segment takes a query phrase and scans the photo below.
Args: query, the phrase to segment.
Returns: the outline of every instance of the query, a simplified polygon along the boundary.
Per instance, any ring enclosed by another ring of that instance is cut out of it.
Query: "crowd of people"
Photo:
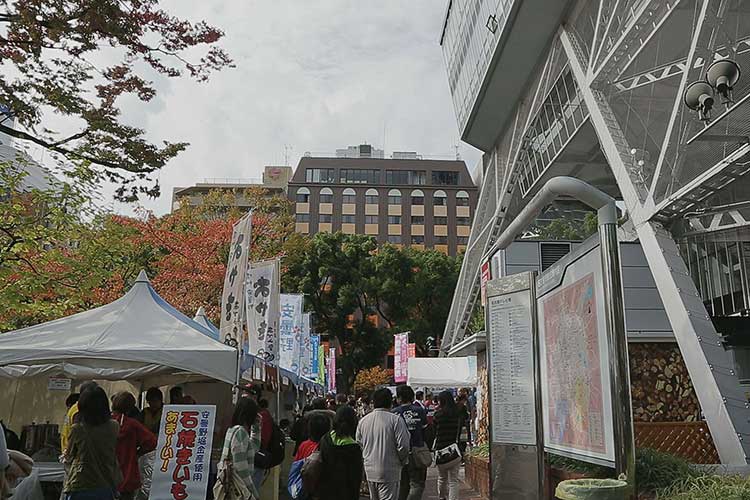
[[[310,467],[307,474],[304,463],[302,470],[303,489],[297,498],[323,500],[332,499],[355,500],[360,498],[363,483],[371,500],[420,500],[424,494],[427,478],[427,469],[434,463],[438,470],[438,497],[442,500],[457,500],[459,490],[458,474],[466,444],[470,441],[471,425],[471,393],[462,390],[456,399],[451,391],[444,391],[434,397],[412,389],[407,384],[396,387],[396,400],[389,388],[378,389],[370,396],[356,398],[340,394],[333,398],[316,398],[304,410],[291,428],[291,437],[295,442],[295,461],[309,461],[318,466]],[[290,484],[296,477],[296,469],[290,475]]]

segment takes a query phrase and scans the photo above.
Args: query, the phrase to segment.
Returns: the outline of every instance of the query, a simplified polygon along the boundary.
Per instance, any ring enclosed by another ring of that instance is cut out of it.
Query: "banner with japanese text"
[[[234,224],[221,301],[220,338],[224,344],[239,348],[242,336],[242,326],[244,288],[246,275],[252,224],[252,211]]]
[[[248,342],[245,346],[245,352],[256,356],[274,366],[278,365],[279,349],[278,327],[280,304],[279,264],[277,259],[251,263],[248,271],[246,291],[246,302],[248,334]]]
[[[158,436],[155,461],[153,465],[152,481],[149,500],[185,500],[206,498],[210,467],[212,444],[216,413],[216,407],[212,405],[164,405]]]
[[[416,356],[416,344],[414,343],[409,343],[408,346],[408,358],[415,358]],[[408,368],[408,364],[407,362],[407,366]]]
[[[328,373],[328,391],[336,394],[336,350],[333,346],[329,350]]]
[[[313,355],[311,333],[311,317],[310,313],[304,313],[303,316],[302,327],[300,335],[300,375],[309,378],[312,376],[312,361]]]
[[[318,377],[319,371],[319,359],[320,335],[311,335],[310,337],[311,349],[310,347],[311,363],[311,367],[310,378],[315,381]]]
[[[408,375],[408,363],[409,341],[408,339],[409,335],[408,332],[394,335],[394,381],[397,383],[402,383],[406,382]]]
[[[325,387],[326,381],[326,377],[325,352],[325,347],[320,342],[320,336],[318,336],[318,341],[319,345],[318,350],[318,370],[317,381],[321,386]]]
[[[279,366],[296,374],[299,374],[299,350],[300,334],[302,329],[303,311],[303,295],[299,294],[280,294],[280,301],[279,342]]]

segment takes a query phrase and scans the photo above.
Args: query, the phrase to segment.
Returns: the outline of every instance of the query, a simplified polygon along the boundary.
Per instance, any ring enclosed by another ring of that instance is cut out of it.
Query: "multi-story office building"
[[[414,152],[413,157],[402,159],[302,157],[290,183],[288,193],[295,206],[297,232],[306,234],[341,231],[345,233],[373,235],[380,242],[423,249],[432,248],[454,256],[465,250],[477,199],[477,190],[463,161],[428,160],[419,158]]]
[[[181,204],[200,205],[203,199],[209,192],[218,191],[234,195],[234,206],[251,209],[251,202],[245,198],[244,193],[249,188],[261,188],[267,190],[269,194],[285,194],[292,174],[292,168],[288,166],[265,166],[262,179],[255,180],[251,179],[207,179],[190,187],[173,187],[171,210],[176,210]]]
[[[440,39],[462,140],[484,151],[483,180],[473,228],[443,339],[443,353],[462,342],[480,290],[480,270],[496,240],[549,178],[564,175],[577,177],[614,196],[625,209],[635,237],[639,241],[695,388],[722,462],[745,464],[750,456],[750,407],[741,376],[750,369],[750,345],[745,336],[750,308],[750,144],[750,85],[745,70],[750,67],[750,12],[742,1],[586,0],[450,0]]]

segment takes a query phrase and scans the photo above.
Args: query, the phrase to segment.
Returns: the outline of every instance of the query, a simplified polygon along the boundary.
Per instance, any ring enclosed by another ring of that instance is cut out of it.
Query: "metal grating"
[[[649,448],[681,457],[694,464],[716,464],[721,463],[706,421],[696,422],[634,422],[636,448]]]

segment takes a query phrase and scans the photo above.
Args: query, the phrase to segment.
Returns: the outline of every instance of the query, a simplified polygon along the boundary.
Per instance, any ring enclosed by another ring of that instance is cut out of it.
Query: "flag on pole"
[[[329,349],[329,362],[328,369],[329,367],[328,382],[328,386],[329,392],[336,393],[336,350],[334,346]]]
[[[311,317],[310,313],[304,313],[303,315],[302,328],[300,342],[300,375],[309,378],[312,376],[312,360],[313,356],[311,334]]]
[[[394,335],[394,381],[397,383],[402,383],[407,381],[409,343],[408,338],[409,334],[408,333],[403,333]]]
[[[302,327],[303,294],[280,294],[280,301],[279,342],[279,366],[298,375],[299,373],[299,345]]]
[[[249,212],[234,225],[221,302],[220,338],[223,343],[238,348],[242,339],[242,324],[244,288],[246,275],[252,224],[252,212]]]
[[[310,378],[314,380],[318,379],[319,369],[319,359],[320,337],[319,335],[311,335],[310,339],[311,341],[310,356],[311,354],[311,371]]]
[[[318,372],[317,381],[321,386],[325,386],[326,380],[325,350],[324,346],[320,342],[320,336],[318,336]]]
[[[246,314],[248,330],[247,341],[244,345],[245,352],[256,356],[272,365],[278,365],[278,352],[279,348],[278,335],[278,327],[280,302],[279,283],[279,264],[278,259],[250,263],[247,277],[246,296]]]

